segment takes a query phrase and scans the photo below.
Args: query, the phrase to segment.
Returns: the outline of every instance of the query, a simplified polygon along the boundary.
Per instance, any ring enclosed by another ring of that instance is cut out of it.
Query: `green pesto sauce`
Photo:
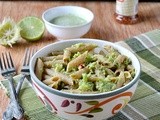
[[[59,16],[55,18],[53,18],[50,22],[53,24],[63,26],[75,26],[83,24],[85,24],[87,21],[84,19],[75,15],[70,14],[66,14],[68,15]]]

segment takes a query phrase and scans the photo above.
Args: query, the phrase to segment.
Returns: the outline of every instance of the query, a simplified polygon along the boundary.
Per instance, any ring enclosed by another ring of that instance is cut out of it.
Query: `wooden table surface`
[[[160,3],[143,2],[139,3],[139,14],[140,18],[138,23],[133,25],[123,25],[116,22],[115,22],[113,14],[114,14],[115,10],[115,2],[103,2],[105,1],[99,2],[82,2],[78,1],[78,2],[46,1],[48,2],[42,1],[0,1],[0,21],[1,21],[6,17],[10,16],[12,18],[17,22],[21,19],[27,16],[36,16],[40,18],[44,10],[45,10],[52,7],[64,5],[73,5],[85,7],[89,9],[94,13],[95,17],[91,28],[89,32],[84,36],[82,37],[100,39],[108,41],[115,42],[120,41],[139,34],[155,29],[160,28],[160,11],[159,13],[160,7]],[[21,67],[22,59],[25,49],[25,48],[32,47],[40,49],[42,47],[46,45],[54,42],[57,41],[56,38],[51,35],[46,31],[43,37],[40,41],[32,43],[27,42],[23,39],[18,42],[18,44],[14,45],[13,48],[6,47],[2,46],[0,46],[0,54],[4,51],[10,51],[14,61],[15,66],[17,69],[18,74],[19,72]],[[2,114],[6,108],[7,105],[9,101],[3,90],[0,90],[0,119],[2,118]],[[1,80],[3,78],[1,77],[0,77]]]

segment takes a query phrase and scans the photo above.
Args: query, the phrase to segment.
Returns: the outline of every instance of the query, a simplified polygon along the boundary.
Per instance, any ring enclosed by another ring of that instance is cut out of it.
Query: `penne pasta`
[[[51,55],[55,56],[59,55],[63,55],[63,51],[53,51],[52,53],[51,51]]]
[[[132,71],[133,70],[134,72],[134,67],[131,65],[127,65],[127,69],[128,71]]]
[[[57,76],[53,76],[53,77],[43,80],[43,84],[44,83],[47,85],[49,85],[61,79]]]
[[[47,61],[59,60],[63,59],[63,55],[59,55],[57,56],[48,56],[42,57],[42,59],[44,62]]]
[[[109,53],[114,53],[119,54],[119,52],[111,46],[107,45],[103,47],[105,48],[104,49]]]
[[[95,82],[99,80],[100,78],[94,75],[91,75],[88,79],[88,81]]]
[[[51,68],[53,65],[58,63],[63,64],[63,60],[55,60],[51,61],[48,61],[44,62],[44,66],[48,68]]]
[[[89,69],[87,68],[82,68],[84,69],[80,69],[80,70],[75,72],[70,75],[71,78],[74,79],[80,79],[81,78],[83,73],[88,73],[89,71]]]
[[[115,74],[111,69],[107,68],[105,68],[105,70],[108,76],[109,75],[114,75]]]
[[[129,71],[124,71],[124,75],[126,79],[127,80],[133,79],[132,78],[132,77]]]
[[[52,77],[52,76],[44,74],[43,75],[43,79],[48,79]]]
[[[106,59],[103,55],[98,54],[93,56],[97,59],[97,61],[103,64],[104,65],[109,65],[110,64],[108,60],[107,61],[107,57]]]
[[[37,58],[35,69],[35,73],[38,79],[40,80],[45,84],[55,89],[77,94],[93,94],[101,92],[107,92],[121,87],[127,84],[134,78],[135,74],[135,69],[132,64],[131,60],[124,55],[123,55],[118,51],[111,46],[106,46],[98,48],[97,45],[90,43],[80,43],[76,44],[66,48],[62,51],[54,51],[46,56]]]
[[[119,67],[121,66],[126,58],[126,56],[122,55],[118,55],[118,57],[114,60],[114,64],[116,64],[117,63]]]
[[[73,67],[74,68],[79,66],[79,65],[84,63],[88,53],[87,51],[85,52],[79,56],[68,63],[67,68],[67,72],[71,71]]]
[[[60,78],[63,82],[69,85],[73,85],[73,83],[72,79],[68,76],[61,73],[56,72],[52,69],[45,69],[45,73],[51,76],[56,76]]]
[[[43,72],[44,68],[43,70],[44,65],[43,61],[39,58],[38,58],[36,63],[35,72],[36,75],[39,80],[42,80],[42,76]]]
[[[48,61],[53,61],[51,60],[55,59],[56,56],[44,56],[46,57],[42,57],[42,60],[43,62]]]
[[[124,65],[120,65],[122,66],[118,66],[120,67],[116,69],[114,73],[115,73],[116,76],[119,76],[120,72],[125,70],[125,66]]]
[[[57,82],[52,82],[54,83],[47,85],[50,87],[55,88],[53,89],[58,89],[59,83],[61,81],[55,81]]]
[[[72,53],[74,53],[84,51],[88,51],[92,50],[97,47],[97,45],[89,43],[84,44],[82,43],[78,44],[72,46],[68,48],[65,49],[68,50]]]
[[[119,78],[117,82],[117,86],[115,87],[120,88],[122,85],[123,87],[123,83],[124,84],[126,80],[125,79],[124,72],[121,71],[119,77],[117,78]]]
[[[70,59],[71,55],[71,52],[69,50],[65,50],[64,52],[63,61],[64,63],[68,63]]]

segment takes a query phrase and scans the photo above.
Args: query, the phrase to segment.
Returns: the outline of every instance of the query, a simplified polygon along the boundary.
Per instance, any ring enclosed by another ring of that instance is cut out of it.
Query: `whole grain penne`
[[[126,79],[127,80],[131,80],[132,78],[132,77],[129,71],[124,71],[124,75]]]
[[[52,66],[52,61],[46,61],[45,60],[44,65],[46,68],[51,68]]]
[[[123,65],[123,63],[126,58],[126,56],[122,55],[118,55],[118,57],[114,60],[114,64],[118,63],[119,67],[122,63]]]
[[[68,48],[65,49],[68,50],[72,53],[84,51],[88,51],[92,50],[98,46],[96,44],[86,43],[82,43],[78,45],[74,45]]]
[[[50,68],[55,64],[60,63],[58,64],[63,64],[63,60],[54,60],[52,61],[48,61],[44,62],[44,66],[48,68]]]
[[[106,73],[109,75],[114,75],[115,74],[111,69],[107,68],[105,68]]]
[[[58,55],[56,56],[48,56],[42,57],[42,59],[44,62],[47,61],[59,60],[63,59],[63,55]]]
[[[119,78],[117,82],[116,88],[118,88],[122,87],[122,86],[125,82],[126,81],[125,78],[124,73],[125,72],[121,71],[119,77],[117,78]]]
[[[57,72],[52,69],[45,69],[45,73],[51,76],[56,76],[60,78],[64,83],[71,85],[73,85],[73,83],[72,79],[68,76],[64,74]]]
[[[63,51],[53,51],[52,53],[51,51],[51,55],[55,56],[59,55],[63,55]]]
[[[104,48],[108,53],[114,53],[112,52],[119,54],[119,52],[111,46],[109,45],[105,45]]]
[[[64,50],[63,62],[66,63],[68,63],[70,59],[71,53],[69,50]]]
[[[126,67],[122,65],[117,69],[116,69],[114,73],[115,73],[116,76],[120,76],[119,75],[122,70],[123,72],[125,68]]]
[[[63,59],[63,55],[56,55],[58,56],[54,59],[58,60],[62,60]]]
[[[70,75],[71,78],[74,79],[80,79],[81,78],[83,73],[88,73],[89,71],[89,69],[87,68],[82,68],[84,69],[80,69],[80,70],[75,72]]]
[[[47,85],[50,87],[55,88],[53,89],[58,89],[58,86],[60,81],[57,81],[53,82],[54,83]]]
[[[57,81],[61,79],[57,76],[53,76],[53,77],[43,80],[43,84],[44,83],[47,85],[52,84],[52,83]]]
[[[98,54],[93,56],[97,59],[97,61],[103,64],[104,65],[109,65],[111,63],[106,59],[108,58],[106,58],[102,55]]]
[[[44,73],[50,76],[54,76],[55,74],[55,70],[46,68],[44,69]]]
[[[131,65],[127,65],[127,70],[129,71],[132,70],[130,71],[134,70],[134,67]]]
[[[43,79],[48,79],[52,77],[52,76],[45,74],[43,74]]]
[[[126,82],[122,85],[125,85],[129,83],[131,81],[129,80],[125,81]]]
[[[89,81],[94,82],[98,81],[100,78],[94,75],[91,75],[88,79]]]
[[[51,60],[55,59],[56,56],[44,56],[46,57],[42,57],[42,60],[43,62],[48,61],[53,61]]]
[[[117,83],[118,79],[119,81],[118,77],[110,77],[110,79],[109,80],[113,83]]]
[[[68,63],[67,68],[67,72],[71,71],[71,69],[79,66],[79,65],[84,63],[88,53],[87,51],[85,52],[79,56]]]
[[[35,72],[36,75],[39,80],[42,80],[42,76],[44,69],[44,65],[43,61],[39,58],[38,58],[36,63]]]

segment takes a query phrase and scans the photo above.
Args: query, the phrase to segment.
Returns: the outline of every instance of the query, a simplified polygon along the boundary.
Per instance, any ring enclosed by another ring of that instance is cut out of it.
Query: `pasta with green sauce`
[[[39,79],[45,84],[53,88],[54,89],[61,90],[66,92],[83,94],[88,93],[92,94],[102,92],[106,92],[114,90],[123,86],[130,82],[134,77],[135,75],[135,70],[130,59],[127,56],[123,55],[117,50],[110,46],[104,46],[103,48],[99,48],[96,44],[88,43],[78,43],[66,48],[62,51],[54,51],[48,55],[43,57],[37,58],[37,60],[35,68],[35,73],[38,79]],[[95,51],[98,47],[99,51],[99,53],[95,52]]]

